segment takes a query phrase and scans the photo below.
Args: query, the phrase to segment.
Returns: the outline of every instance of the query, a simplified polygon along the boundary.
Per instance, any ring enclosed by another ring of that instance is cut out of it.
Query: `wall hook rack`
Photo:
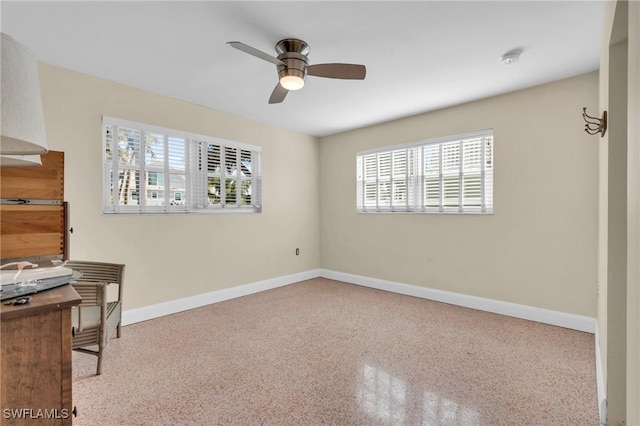
[[[607,129],[607,111],[603,111],[603,117],[601,118],[589,116],[586,112],[586,107],[584,107],[582,116],[586,123],[585,126],[585,130],[588,134],[593,135],[600,133],[602,138],[605,134]]]

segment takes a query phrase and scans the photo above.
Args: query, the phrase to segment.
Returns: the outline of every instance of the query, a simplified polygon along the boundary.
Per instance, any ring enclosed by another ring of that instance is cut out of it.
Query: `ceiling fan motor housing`
[[[304,41],[297,39],[282,39],[276,45],[276,51],[278,54],[278,59],[283,62],[283,65],[279,65],[277,66],[279,78],[286,76],[296,76],[305,79],[306,75],[306,69],[308,64],[308,60],[307,56],[309,52],[309,46]]]

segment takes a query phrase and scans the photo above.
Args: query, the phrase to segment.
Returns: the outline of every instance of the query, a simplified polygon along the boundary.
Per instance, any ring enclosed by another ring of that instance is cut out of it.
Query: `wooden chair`
[[[83,272],[83,276],[77,281],[70,283],[81,297],[82,301],[78,307],[73,309],[73,322],[75,329],[72,346],[73,350],[80,352],[98,356],[97,375],[102,374],[102,358],[103,352],[115,328],[117,337],[121,337],[122,291],[125,265],[110,263],[82,261],[68,261],[66,267]],[[118,284],[117,300],[109,300],[107,289],[110,284]],[[93,350],[86,347],[97,346],[98,350]]]

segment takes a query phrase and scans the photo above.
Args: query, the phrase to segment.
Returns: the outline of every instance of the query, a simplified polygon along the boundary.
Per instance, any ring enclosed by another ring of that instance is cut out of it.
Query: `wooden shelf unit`
[[[80,304],[81,298],[70,284],[31,295],[31,301],[24,305],[0,305],[0,425],[42,424],[71,425],[75,410],[72,406],[72,328],[71,307]],[[0,260],[4,263],[19,260],[37,261],[57,258],[68,259],[68,210],[64,198],[64,152],[50,151],[41,157],[43,166],[23,167],[0,167],[0,239]]]

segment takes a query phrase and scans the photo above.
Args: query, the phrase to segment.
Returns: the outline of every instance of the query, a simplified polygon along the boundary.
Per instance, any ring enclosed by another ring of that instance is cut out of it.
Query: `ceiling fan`
[[[269,104],[282,103],[289,91],[302,89],[307,75],[327,78],[364,80],[366,73],[366,69],[364,65],[338,63],[329,63],[309,65],[308,60],[309,47],[307,43],[301,40],[293,38],[289,38],[278,41],[275,47],[278,56],[276,57],[238,41],[227,42],[230,46],[256,57],[276,65],[279,81],[272,93],[269,100]]]

